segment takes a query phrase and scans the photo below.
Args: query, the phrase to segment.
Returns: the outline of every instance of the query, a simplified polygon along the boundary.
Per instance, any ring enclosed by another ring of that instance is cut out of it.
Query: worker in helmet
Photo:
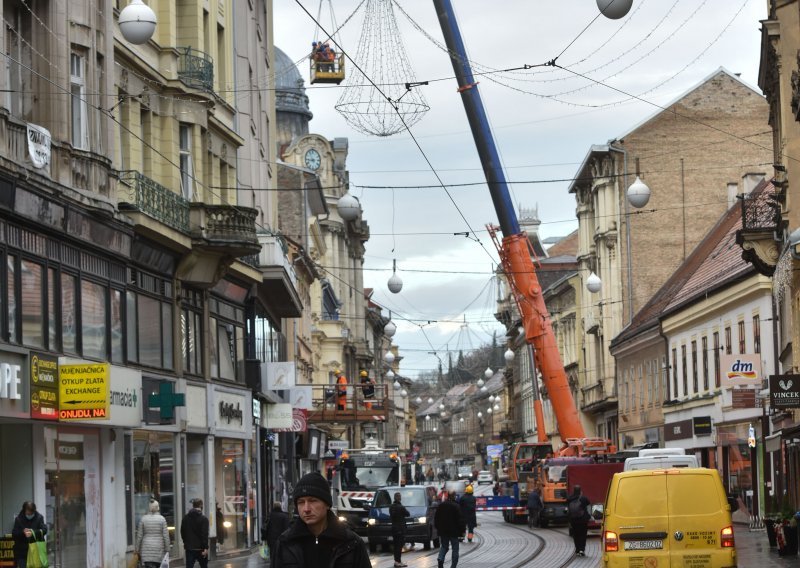
[[[342,374],[340,370],[336,370],[335,374],[337,377],[337,410],[345,410],[347,402],[347,381],[346,377]]]
[[[476,500],[473,493],[474,491],[472,485],[466,485],[465,494],[461,496],[459,503],[463,517],[467,525],[467,538],[468,542],[472,542],[474,535],[474,530],[477,524],[476,517]]]
[[[374,383],[365,369],[360,372],[360,382],[362,386],[362,392],[364,399],[364,405],[367,410],[371,410],[373,406],[373,401],[375,397],[375,388]]]

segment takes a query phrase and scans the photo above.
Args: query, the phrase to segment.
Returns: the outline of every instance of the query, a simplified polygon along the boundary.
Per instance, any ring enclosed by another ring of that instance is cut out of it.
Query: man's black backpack
[[[581,520],[585,518],[585,508],[580,497],[573,499],[568,503],[568,512],[570,520]]]

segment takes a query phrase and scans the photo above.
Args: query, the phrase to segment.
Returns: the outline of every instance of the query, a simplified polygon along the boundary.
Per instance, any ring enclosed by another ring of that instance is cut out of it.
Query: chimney
[[[759,183],[765,179],[766,174],[762,172],[761,173],[755,172],[751,172],[745,174],[742,178],[743,186],[742,193],[746,195],[750,193]]]
[[[738,192],[738,184],[734,182],[728,182],[727,187],[727,206],[729,210],[732,207],[736,201],[736,199]]]

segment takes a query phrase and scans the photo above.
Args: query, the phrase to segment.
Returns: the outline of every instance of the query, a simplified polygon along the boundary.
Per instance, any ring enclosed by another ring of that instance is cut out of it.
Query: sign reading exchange
[[[771,375],[769,379],[770,393],[770,401],[772,408],[800,408],[800,375]]]
[[[79,420],[105,420],[109,418],[109,363],[90,363],[86,362],[75,364],[60,364],[59,369],[59,417],[60,421]]]

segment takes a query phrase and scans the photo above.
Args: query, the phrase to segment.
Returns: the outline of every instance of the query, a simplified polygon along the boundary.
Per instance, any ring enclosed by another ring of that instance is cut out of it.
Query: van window
[[[665,475],[654,475],[652,476],[640,476],[621,479],[618,487],[616,503],[614,512],[625,517],[650,516],[654,515],[663,516],[667,514],[667,500]]]
[[[669,475],[668,480],[668,488],[670,499],[670,509],[672,515],[698,515],[719,513],[722,505],[719,500],[719,489],[713,477],[709,475]],[[680,498],[686,494],[691,498]]]
[[[425,495],[424,491],[416,490],[400,490],[401,498],[403,506],[412,507],[426,506]]]
[[[375,508],[389,507],[392,503],[392,499],[388,491],[384,490],[380,490],[376,495],[375,500]]]

